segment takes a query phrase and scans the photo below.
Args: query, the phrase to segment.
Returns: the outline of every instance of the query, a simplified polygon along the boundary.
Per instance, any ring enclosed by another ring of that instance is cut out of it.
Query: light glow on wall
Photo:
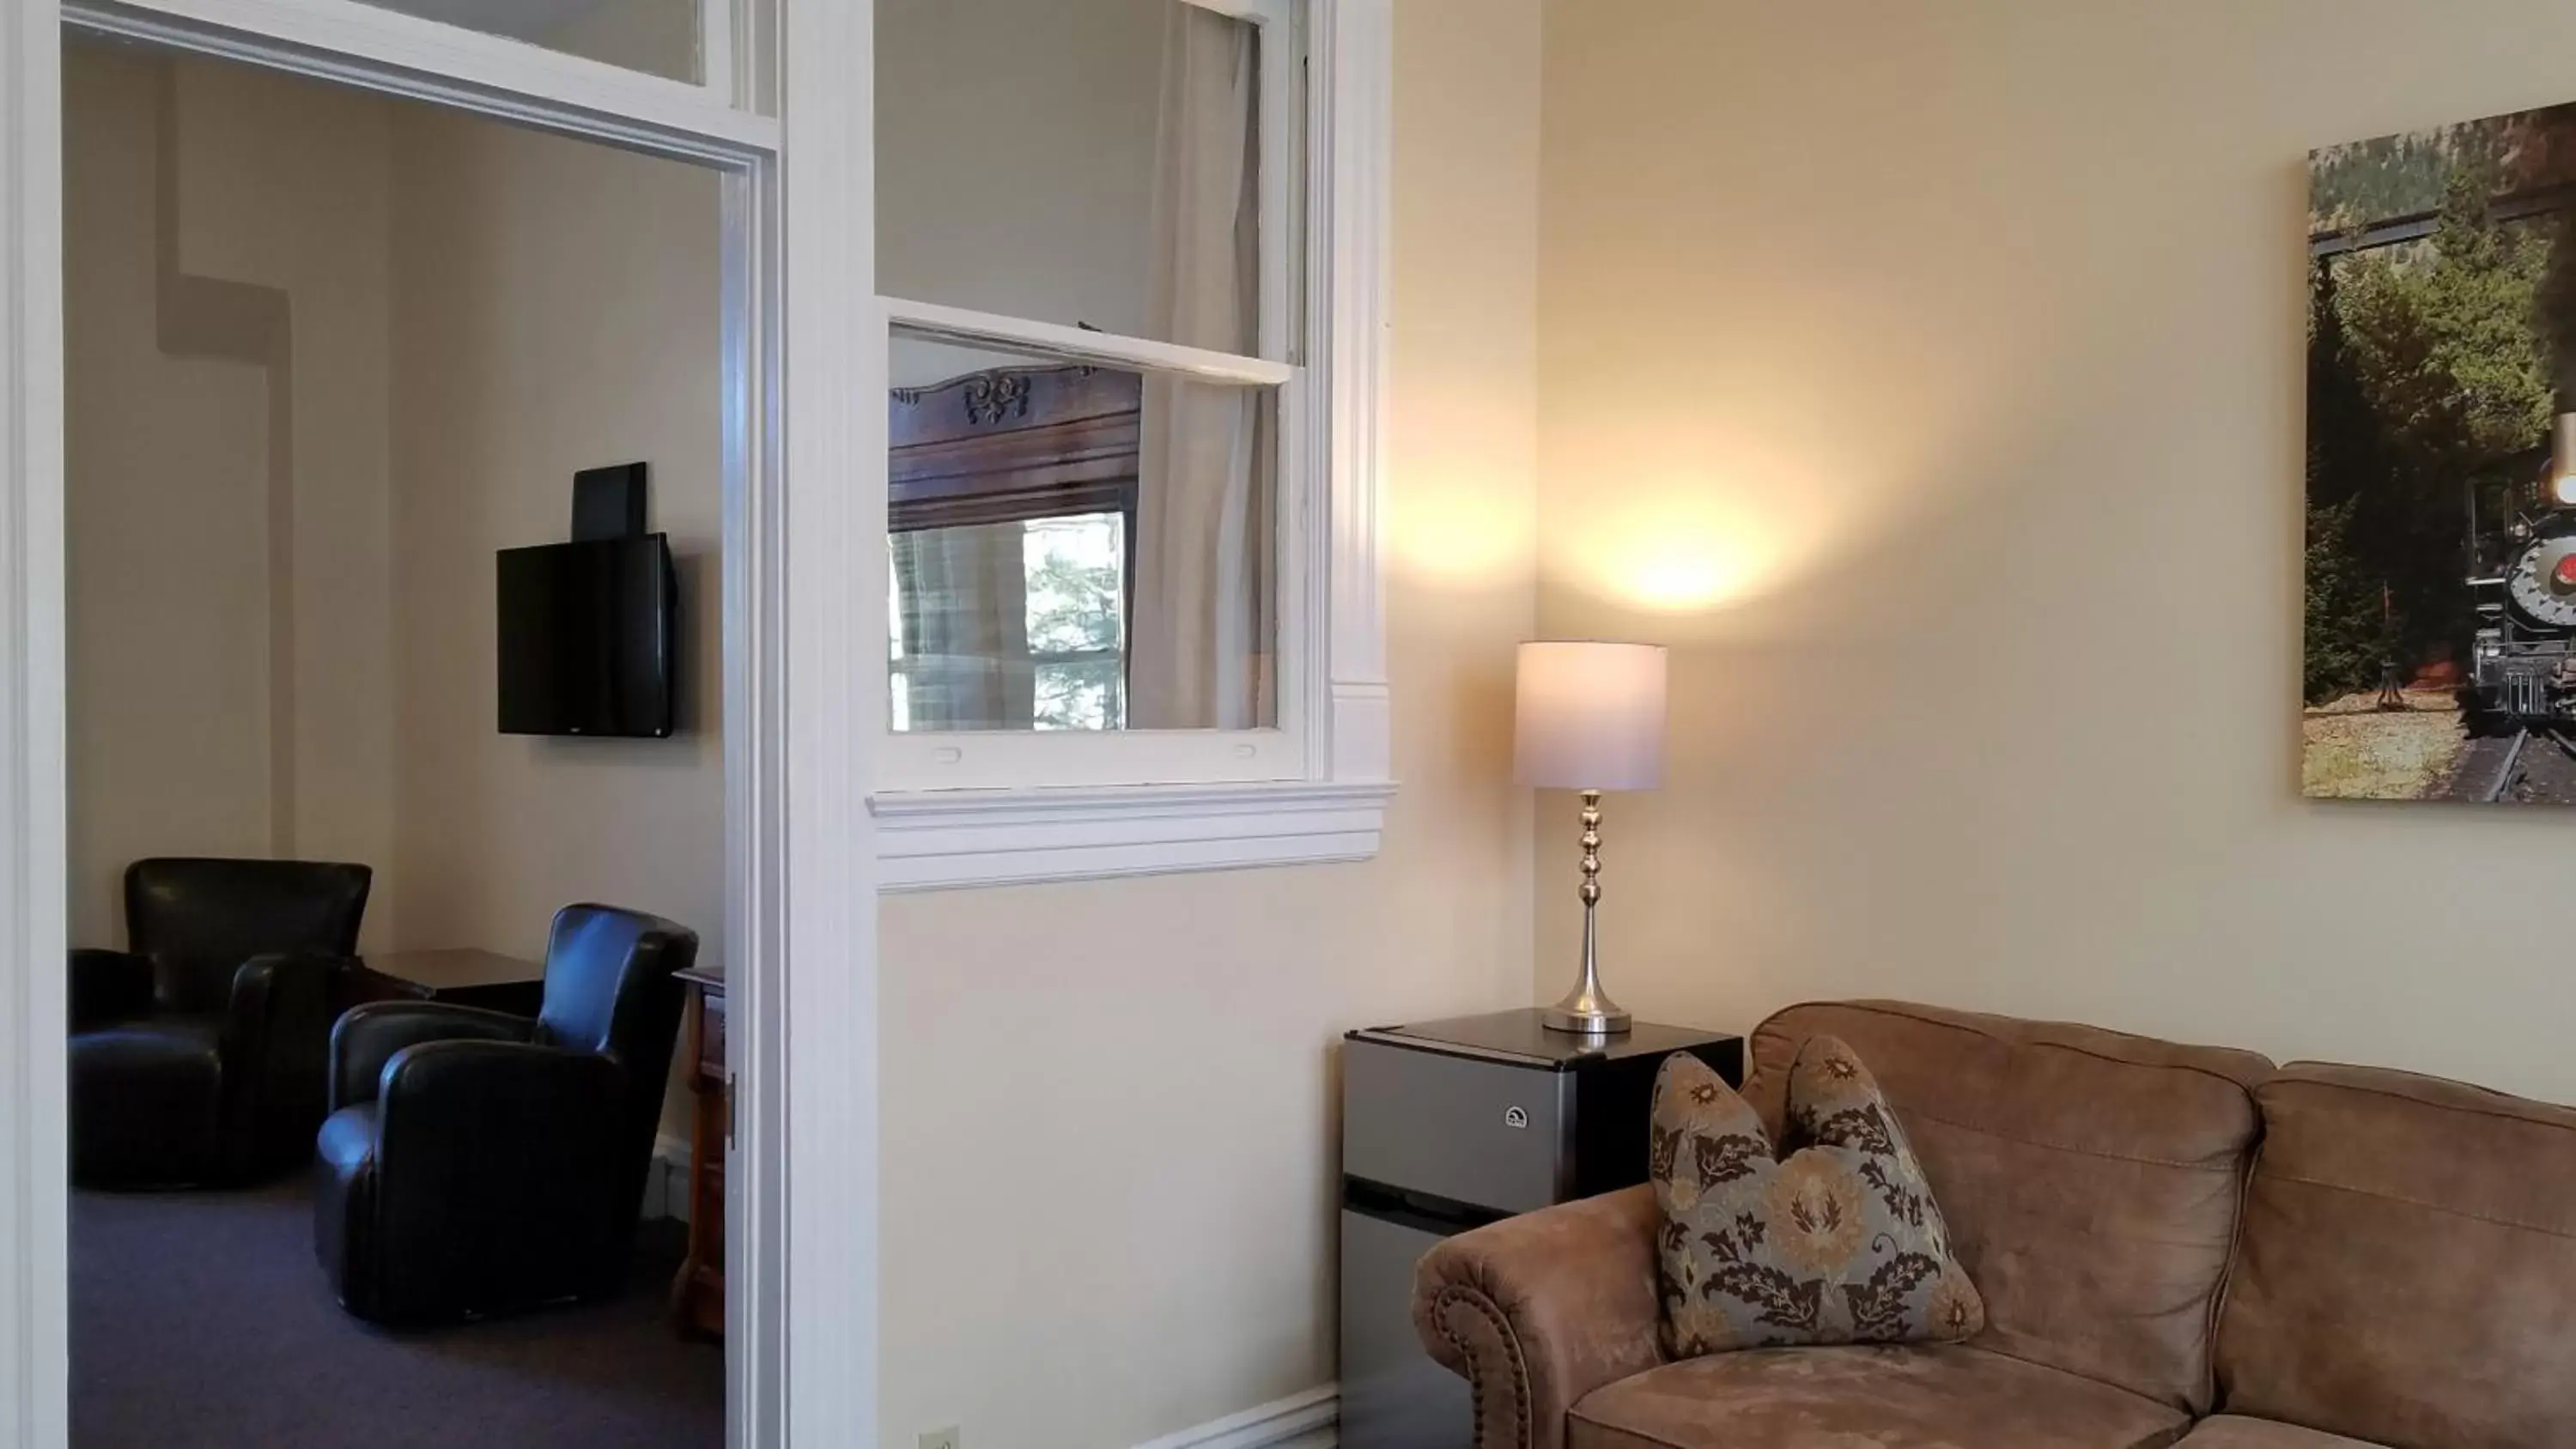
[[[1821,501],[1833,496],[1803,478],[1792,486],[1777,470],[1747,470],[1731,479],[1712,471],[1674,469],[1633,479],[1568,513],[1553,515],[1543,545],[1549,582],[1628,607],[1663,614],[1709,613],[1729,609],[1783,588],[1817,561],[1823,550],[1847,535],[1852,521]]]
[[[1388,491],[1385,541],[1390,567],[1403,575],[1442,587],[1463,588],[1527,580],[1536,522],[1530,496],[1522,490],[1473,487],[1465,480],[1447,481],[1415,472],[1401,475]]]
[[[1600,549],[1599,559],[1583,571],[1591,576],[1580,581],[1593,591],[1641,609],[1669,613],[1700,612],[1724,607],[1761,592],[1778,569],[1779,548],[1760,526],[1720,504],[1726,501],[1704,493],[1673,496],[1659,506],[1630,504],[1617,524],[1596,530],[1587,551]]]
[[[1675,616],[1736,613],[1754,605],[1803,597],[1827,580],[1843,578],[1864,589],[1885,578],[1889,563],[1942,514],[1969,504],[1986,478],[2005,475],[1997,451],[2012,444],[2011,394],[1978,395],[1972,369],[1937,370],[1926,364],[1911,389],[1890,388],[1865,425],[1855,425],[1847,398],[1811,378],[1848,376],[1850,368],[1820,365],[1785,376],[1725,388],[1727,407],[1679,416],[1647,401],[1627,368],[1595,378],[1573,400],[1550,448],[1540,549],[1544,585],[1636,611]]]
[[[1470,357],[1427,358],[1406,373],[1391,440],[1389,474],[1380,517],[1383,547],[1390,574],[1449,592],[1528,586],[1537,546],[1537,494],[1531,459],[1535,431],[1529,409],[1479,391],[1485,375]]]

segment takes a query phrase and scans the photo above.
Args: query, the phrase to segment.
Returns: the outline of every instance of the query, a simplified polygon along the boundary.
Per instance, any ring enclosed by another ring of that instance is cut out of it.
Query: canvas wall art
[[[2571,104],[2328,147],[2310,155],[2310,293],[2305,486],[2303,788],[2310,797],[2576,805],[2576,113],[2576,110]]]

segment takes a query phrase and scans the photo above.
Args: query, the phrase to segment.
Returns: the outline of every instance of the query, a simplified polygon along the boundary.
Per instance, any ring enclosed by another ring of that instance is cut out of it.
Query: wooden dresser
[[[725,1324],[725,1166],[730,1133],[730,1108],[727,1066],[725,982],[721,966],[700,966],[679,974],[689,991],[687,1012],[690,1079],[693,1101],[688,1250],[673,1287],[671,1312],[683,1332],[721,1337]]]

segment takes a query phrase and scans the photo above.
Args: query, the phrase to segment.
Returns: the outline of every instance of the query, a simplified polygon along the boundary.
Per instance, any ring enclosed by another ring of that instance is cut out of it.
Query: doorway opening
[[[226,60],[72,40],[64,53],[69,925],[75,946],[71,1063],[72,1443],[82,1449],[146,1443],[723,1442],[724,996],[716,967],[746,931],[727,783],[739,754],[735,638],[743,361],[720,172]],[[593,471],[607,518],[576,518],[575,476]]]

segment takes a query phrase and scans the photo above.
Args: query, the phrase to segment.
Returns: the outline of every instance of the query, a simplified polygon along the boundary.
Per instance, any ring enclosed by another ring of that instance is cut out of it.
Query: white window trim
[[[1057,356],[1285,389],[1281,409],[1291,468],[1321,482],[1302,490],[1283,523],[1281,729],[1012,739],[1015,761],[1038,760],[1054,786],[1028,787],[1025,763],[982,768],[973,735],[881,736],[875,794],[881,889],[907,891],[1364,859],[1375,855],[1394,784],[1379,531],[1388,309],[1392,0],[1308,0],[1309,145],[1310,353],[1303,368],[898,299],[879,299],[883,321],[963,341],[1031,345]],[[883,534],[888,466],[881,446],[866,462],[867,510]],[[1277,16],[1274,0],[1190,0],[1246,19]],[[915,749],[952,770],[955,788],[927,788]],[[861,597],[886,598],[882,544],[864,561],[875,587]],[[1080,784],[1084,774],[1151,780],[1159,773],[1176,783]],[[884,720],[885,669],[874,668],[874,719]]]
[[[172,44],[360,87],[442,100],[516,122],[602,139],[628,139],[650,150],[722,163],[746,151],[775,152],[780,148],[780,122],[731,104],[743,64],[729,46],[704,60],[724,63],[726,73],[702,84],[646,74],[499,35],[474,31],[353,0],[55,0],[63,11],[78,11],[90,29]],[[748,25],[747,0],[733,0],[722,28],[730,36]],[[581,129],[566,128],[559,119],[567,107],[584,113]]]
[[[878,302],[886,326],[961,344],[1028,348],[1058,359],[1167,373],[1227,386],[1286,386],[1297,377],[1297,368],[1287,363],[953,306],[882,296]]]

